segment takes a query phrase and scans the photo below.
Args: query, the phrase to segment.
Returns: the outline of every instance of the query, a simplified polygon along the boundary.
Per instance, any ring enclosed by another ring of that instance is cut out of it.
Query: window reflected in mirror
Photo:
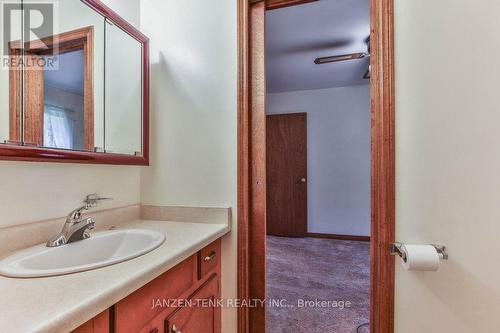
[[[84,82],[84,51],[81,49],[53,57],[55,70],[48,68],[44,70],[44,128],[43,147],[80,150],[89,150],[93,147],[86,147],[85,121]],[[48,62],[52,59],[46,59]]]

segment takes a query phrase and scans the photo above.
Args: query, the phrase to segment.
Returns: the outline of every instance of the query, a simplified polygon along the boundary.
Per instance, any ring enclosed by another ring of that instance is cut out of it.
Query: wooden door
[[[218,319],[218,314],[219,308],[215,306],[215,302],[218,297],[218,279],[214,276],[188,301],[192,302],[186,306],[179,309],[168,318],[166,324],[166,333],[220,333],[220,323]]]
[[[267,150],[266,154],[267,168],[267,235],[291,237],[305,237],[307,232],[307,113],[302,113],[275,115],[267,116]]]

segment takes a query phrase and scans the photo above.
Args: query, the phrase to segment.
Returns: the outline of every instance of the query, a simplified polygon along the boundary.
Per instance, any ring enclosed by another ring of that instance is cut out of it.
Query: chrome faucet
[[[84,219],[81,217],[83,212],[97,206],[98,202],[104,200],[112,200],[112,198],[103,198],[96,194],[88,195],[84,201],[85,205],[74,210],[67,216],[66,221],[61,232],[47,242],[46,247],[57,247],[85,239],[90,237],[89,230],[93,230],[95,226],[95,219],[91,217]]]

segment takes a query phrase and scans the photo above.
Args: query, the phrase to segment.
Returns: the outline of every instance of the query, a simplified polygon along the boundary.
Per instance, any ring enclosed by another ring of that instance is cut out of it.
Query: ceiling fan
[[[367,48],[367,52],[363,52],[348,54],[330,56],[317,58],[314,61],[314,63],[319,65],[322,64],[351,60],[355,60],[370,57],[370,37],[366,38]],[[371,66],[369,65],[363,77],[365,79],[370,79],[371,75]]]

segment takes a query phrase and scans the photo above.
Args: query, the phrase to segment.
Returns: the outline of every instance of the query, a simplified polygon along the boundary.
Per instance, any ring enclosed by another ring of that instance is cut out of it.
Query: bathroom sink
[[[58,247],[48,248],[44,243],[18,252],[0,261],[0,275],[25,278],[54,276],[85,271],[115,264],[141,256],[159,247],[165,240],[165,235],[159,232],[148,230],[131,229],[127,230],[115,230],[95,233],[90,238]]]

